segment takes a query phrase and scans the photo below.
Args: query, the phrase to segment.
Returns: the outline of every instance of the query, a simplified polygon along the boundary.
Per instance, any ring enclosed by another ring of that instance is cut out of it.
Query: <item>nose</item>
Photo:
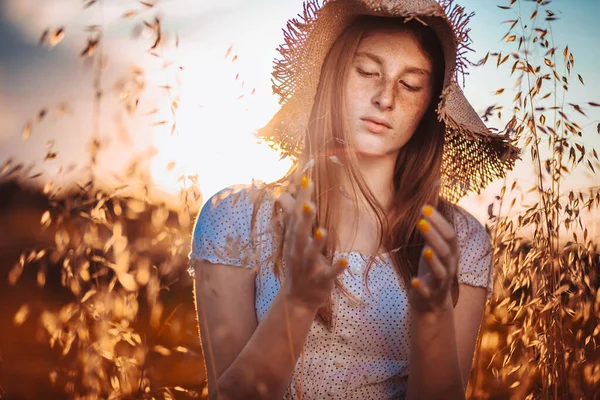
[[[380,82],[374,95],[373,94],[372,102],[376,107],[382,110],[393,110],[395,103],[397,86],[394,81],[386,80],[379,81]]]

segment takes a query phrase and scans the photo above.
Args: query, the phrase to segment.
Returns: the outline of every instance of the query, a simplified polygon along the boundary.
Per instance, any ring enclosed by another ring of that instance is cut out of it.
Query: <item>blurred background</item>
[[[62,398],[70,371],[77,370],[82,357],[47,345],[53,336],[49,324],[66,332],[80,328],[66,326],[75,316],[63,308],[75,297],[81,305],[85,290],[74,289],[64,263],[76,253],[79,261],[91,257],[84,249],[96,246],[87,241],[89,224],[98,223],[98,202],[111,205],[110,212],[118,216],[105,226],[108,231],[92,233],[99,242],[115,237],[114,226],[118,220],[127,240],[160,277],[149,295],[145,278],[135,275],[136,283],[145,290],[139,300],[140,314],[129,318],[145,347],[153,350],[142,356],[154,390],[176,397],[201,394],[204,380],[190,282],[185,271],[191,230],[198,210],[210,196],[228,185],[278,179],[291,164],[252,136],[255,129],[265,125],[278,108],[277,98],[272,94],[270,73],[286,20],[302,12],[301,0],[144,0],[0,0],[0,275],[0,325],[0,398]],[[553,39],[559,56],[566,45],[575,58],[569,89],[562,101],[569,113],[578,114],[582,144],[589,149],[600,148],[600,108],[588,104],[597,101],[600,90],[600,54],[598,50],[600,2],[595,0],[553,0],[552,7],[556,18],[547,37]],[[463,86],[468,98],[490,126],[501,131],[512,116],[515,76],[510,77],[510,62],[498,69],[494,55],[486,65],[471,68]],[[498,8],[510,2],[463,0],[459,3],[475,13],[470,23],[473,46],[469,58],[473,63],[492,53],[509,54],[515,47],[503,37],[517,14],[529,17],[535,4],[519,1],[512,11]],[[537,181],[530,155],[525,153],[505,181],[492,182],[484,191],[467,196],[459,203],[484,223],[489,218],[489,207],[502,186],[515,183],[516,190],[506,194],[516,199],[516,207],[509,209],[510,197],[504,201],[504,215],[536,201],[535,193],[527,192]],[[560,190],[600,188],[599,177],[586,166],[571,171]],[[29,262],[46,259],[38,250],[54,246],[60,240],[64,250],[41,267],[22,267]],[[600,219],[584,210],[588,238],[596,243],[600,234]],[[44,317],[46,308],[60,316],[52,325]],[[78,345],[95,342],[76,334]],[[115,272],[118,281],[127,289],[127,281]],[[543,54],[545,50],[531,48],[532,56]],[[154,310],[163,303],[159,318]]]
[[[302,2],[298,0],[206,1],[167,0],[150,2],[151,8],[136,0],[103,0],[84,8],[90,2],[71,0],[1,0],[0,81],[0,161],[11,160],[35,165],[30,174],[44,173],[28,183],[40,185],[55,177],[62,165],[61,181],[68,187],[85,175],[85,162],[93,134],[97,133],[104,145],[98,159],[97,178],[104,184],[114,184],[114,176],[126,168],[133,155],[139,155],[141,167],[156,189],[169,195],[178,194],[180,175],[198,175],[198,183],[205,198],[225,186],[255,179],[269,181],[281,176],[289,166],[289,160],[278,161],[278,156],[268,148],[257,144],[252,132],[266,123],[278,108],[277,99],[271,92],[270,76],[272,61],[281,42],[285,21],[302,11]],[[551,3],[558,19],[553,22],[551,34],[558,49],[568,45],[576,60],[577,73],[585,77],[585,85],[570,86],[568,102],[586,104],[600,91],[599,75],[600,54],[594,50],[600,29],[595,19],[600,11],[600,2],[592,0],[556,0]],[[473,53],[468,54],[472,62],[480,60],[490,51],[510,51],[511,46],[502,39],[510,24],[501,23],[513,18],[517,12],[500,10],[493,1],[464,0],[460,4],[476,15],[470,22]],[[471,68],[463,89],[481,116],[490,105],[506,105],[504,118],[488,120],[490,126],[501,129],[511,116],[507,109],[514,94],[509,89],[502,95],[493,95],[497,90],[511,84],[508,71],[498,71],[492,62],[483,67]],[[89,29],[102,26],[104,65],[101,76],[104,100],[99,111],[100,124],[95,133],[94,113],[93,64],[90,58],[79,57],[95,34]],[[595,130],[600,110],[587,108],[583,126],[586,144],[598,147],[600,139]],[[149,52],[154,38],[153,29],[139,21],[160,18],[164,44]],[[594,182],[594,176],[581,172],[571,181],[574,186],[585,186]],[[50,36],[62,28],[53,46],[39,44],[42,35],[48,28]],[[135,114],[127,114],[124,103],[140,97]],[[58,157],[44,162],[50,145]],[[28,123],[32,123],[29,141],[22,134]],[[169,109],[174,99],[178,106],[174,117]],[[42,121],[35,120],[41,109],[47,112]],[[521,174],[524,187],[528,176]],[[174,135],[170,134],[176,121]],[[136,75],[136,68],[144,72]]]

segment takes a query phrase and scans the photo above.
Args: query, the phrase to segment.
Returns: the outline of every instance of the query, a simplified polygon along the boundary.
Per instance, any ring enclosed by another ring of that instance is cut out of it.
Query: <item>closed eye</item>
[[[408,85],[404,81],[400,81],[400,83],[404,86],[410,91],[415,92],[420,90],[420,88]]]
[[[379,76],[379,73],[373,72],[368,72],[363,70],[359,68],[356,68],[357,72],[361,75],[367,77],[374,77]],[[403,81],[399,82],[408,90],[412,92],[416,92],[420,90],[421,90],[421,88],[412,86]]]
[[[378,73],[367,72],[362,70],[358,68],[357,69],[358,73],[363,76],[370,77],[378,76]]]

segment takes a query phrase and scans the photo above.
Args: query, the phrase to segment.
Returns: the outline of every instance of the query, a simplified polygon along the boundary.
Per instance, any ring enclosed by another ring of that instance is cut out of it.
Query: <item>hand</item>
[[[420,312],[434,312],[443,308],[452,307],[452,302],[450,288],[458,267],[459,253],[456,234],[452,226],[439,212],[429,205],[425,205],[422,210],[423,218],[419,220],[418,227],[426,242],[419,261],[418,277],[413,278],[409,292],[409,297],[415,311]]]
[[[290,193],[286,192],[277,197],[275,204],[281,206],[284,216],[285,235],[284,240],[284,257],[286,268],[283,289],[288,297],[312,309],[318,309],[329,297],[333,288],[335,279],[348,265],[347,260],[343,259],[336,266],[332,266],[322,254],[323,249],[326,243],[326,231],[318,226],[312,236],[311,232],[317,210],[311,199],[314,188],[313,182],[307,177],[303,176],[297,187],[295,200]]]

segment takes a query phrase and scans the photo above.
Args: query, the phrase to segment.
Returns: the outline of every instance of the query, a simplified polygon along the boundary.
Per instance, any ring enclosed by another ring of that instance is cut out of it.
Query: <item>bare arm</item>
[[[476,344],[485,308],[486,298],[486,289],[464,284],[460,284],[460,291],[461,294],[454,310],[454,316],[457,339],[457,350],[465,389],[467,387],[472,367]]]
[[[484,288],[477,287],[461,284],[459,300],[456,306],[453,310],[451,300],[447,307],[428,314],[411,312],[411,337],[410,370],[408,386],[410,389],[408,399],[464,399],[471,368],[476,341],[481,321],[486,292]]]
[[[313,185],[306,177],[303,182],[295,200],[288,193],[281,195],[278,201],[285,213],[285,279],[263,320],[258,324],[254,307],[255,301],[255,273],[248,269],[221,264],[213,264],[202,261],[194,264],[196,297],[201,337],[207,369],[209,395],[210,399],[282,399],[289,384],[295,365],[318,309],[330,294],[334,284],[335,277],[343,271],[346,265],[331,266],[321,253],[326,242],[325,230],[319,230],[311,238],[311,230],[316,208],[310,201]]]
[[[209,399],[281,399],[289,384],[296,361],[305,341],[317,311],[286,298],[280,289],[264,319],[258,325],[254,308],[254,272],[237,267],[198,262],[196,266],[196,297],[202,342],[207,371]],[[288,318],[287,322],[285,308],[287,300]]]
[[[474,261],[469,257],[460,257],[456,232],[443,216],[430,206],[425,206],[422,211],[426,219],[419,221],[419,227],[427,243],[420,258],[418,277],[413,280],[409,292],[409,301],[411,324],[410,370],[407,391],[407,399],[465,399],[465,390],[469,377],[477,335],[481,322],[483,308],[486,300],[486,288],[460,284],[460,297],[454,309],[450,292],[450,284],[458,269],[459,262],[467,263],[462,270],[488,269],[489,257],[478,258]],[[470,236],[472,248],[479,249],[488,256],[484,238],[486,234],[482,227]],[[478,262],[471,268],[471,262]]]

